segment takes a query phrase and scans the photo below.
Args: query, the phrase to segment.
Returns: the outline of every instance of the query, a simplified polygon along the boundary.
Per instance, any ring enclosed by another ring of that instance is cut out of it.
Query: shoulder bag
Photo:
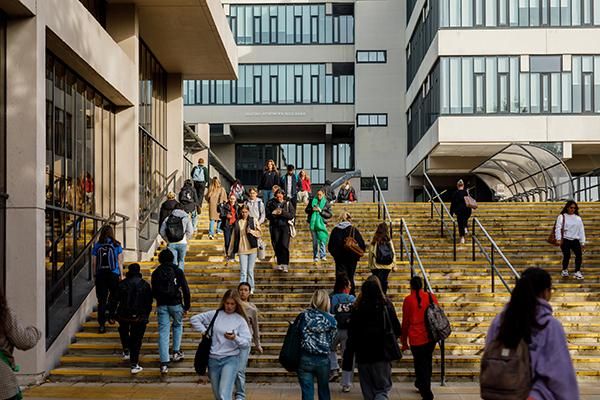
[[[433,298],[430,292],[428,292],[429,300],[429,304],[425,313],[425,321],[428,333],[431,340],[436,343],[446,339],[451,333],[451,326],[449,321],[442,308],[433,301]]]
[[[197,374],[202,376],[206,374],[212,341],[213,327],[220,310],[217,310],[210,323],[199,344],[195,355],[194,362],[194,367]]]
[[[477,209],[478,207],[477,202],[470,194],[467,189],[467,196],[464,197],[465,204],[467,208],[473,209]]]
[[[549,235],[546,240],[549,244],[556,246],[560,246],[560,242],[556,239],[556,235],[555,231],[557,222],[555,222],[555,223],[552,227],[551,233]],[[563,218],[561,232],[561,237],[564,237],[565,219],[564,213],[563,215],[562,213]]]
[[[364,251],[359,245],[355,238],[355,228],[356,227],[352,226],[349,234],[344,240],[344,248],[349,251],[356,255],[356,256],[360,258],[364,255]]]

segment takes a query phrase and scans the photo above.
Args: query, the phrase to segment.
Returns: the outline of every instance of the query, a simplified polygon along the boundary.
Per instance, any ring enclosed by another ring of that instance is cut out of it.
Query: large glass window
[[[251,45],[330,44],[354,44],[354,4],[335,3],[332,8],[332,14],[325,14],[325,4],[307,5],[230,5],[228,19],[235,40],[238,45]]]
[[[326,74],[326,64],[239,64],[239,79],[235,81],[184,81],[184,104],[189,105],[213,105],[300,104],[353,104],[355,91],[354,70],[354,63],[333,63],[331,74]],[[200,86],[204,90],[196,90]]]
[[[46,273],[46,287],[48,303],[47,328],[48,345],[54,340],[88,292],[82,286],[92,289],[93,283],[86,257],[80,257],[100,226],[100,220],[108,218],[115,209],[115,107],[90,85],[81,78],[54,55],[48,51],[46,61]],[[76,290],[69,286],[65,275],[70,266]],[[70,304],[63,297],[70,289],[72,300]]]

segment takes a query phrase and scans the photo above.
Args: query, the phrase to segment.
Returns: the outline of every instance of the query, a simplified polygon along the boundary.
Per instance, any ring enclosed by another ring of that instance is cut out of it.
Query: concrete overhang
[[[184,79],[206,79],[229,80],[237,79],[237,66],[238,62],[237,47],[227,21],[223,7],[219,0],[107,0],[112,4],[135,4],[138,10],[140,36],[148,46],[168,73],[181,73]]]
[[[7,15],[17,17],[30,17],[35,15],[36,7],[35,0],[0,0],[0,9],[4,11]]]

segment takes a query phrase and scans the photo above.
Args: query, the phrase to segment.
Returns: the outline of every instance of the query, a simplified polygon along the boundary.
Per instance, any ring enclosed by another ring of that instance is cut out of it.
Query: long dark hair
[[[366,310],[375,308],[387,304],[387,299],[383,291],[379,278],[375,275],[371,275],[363,282],[359,296],[354,305],[356,309],[361,309]]]
[[[561,212],[561,214],[568,214],[568,210],[573,204],[576,208],[575,209],[574,215],[579,215],[578,209],[578,205],[574,200],[570,200],[568,201],[567,201]]]
[[[101,243],[106,243],[106,238],[110,238],[113,244],[116,245],[120,245],[120,243],[115,239],[114,235],[114,231],[112,225],[105,225],[102,229],[99,238],[98,242]]]
[[[336,278],[334,286],[334,293],[338,294],[339,293],[343,293],[344,291],[351,283],[346,273],[341,273],[336,275]]]
[[[421,301],[420,292],[423,287],[423,283],[421,277],[415,275],[411,278],[410,283],[410,288],[416,292],[416,296],[419,309],[420,307],[421,309]]]
[[[7,301],[4,293],[1,289],[0,292],[0,336],[4,336],[6,333],[6,329],[7,329],[6,325],[9,317],[9,311]]]
[[[538,305],[538,299],[544,291],[552,287],[551,278],[548,272],[538,267],[532,267],[525,270],[516,284],[511,294],[510,300],[504,312],[501,323],[498,338],[507,348],[516,348],[522,339],[527,343],[531,343],[531,336],[533,331],[543,328],[538,322],[536,317],[536,313]]]
[[[387,223],[383,222],[378,225],[375,233],[371,242],[372,245],[386,243],[390,241],[390,238],[389,231]]]

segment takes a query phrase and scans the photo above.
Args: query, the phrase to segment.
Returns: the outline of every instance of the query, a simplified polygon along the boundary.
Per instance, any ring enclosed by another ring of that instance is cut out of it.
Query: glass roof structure
[[[572,199],[574,191],[570,172],[562,160],[549,150],[532,144],[511,144],[471,171],[474,174],[484,181],[500,201],[554,201]]]

